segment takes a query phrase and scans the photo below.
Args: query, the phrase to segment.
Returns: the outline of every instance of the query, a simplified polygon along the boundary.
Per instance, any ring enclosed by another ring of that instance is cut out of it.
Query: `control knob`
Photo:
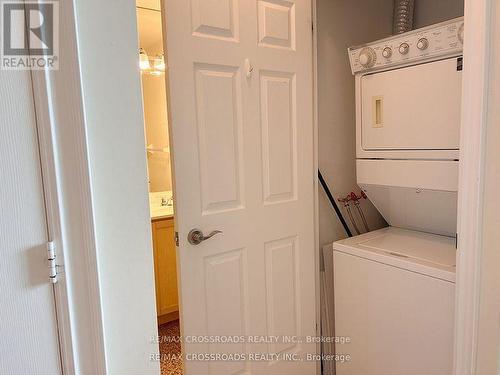
[[[427,38],[422,38],[418,40],[417,44],[417,48],[420,50],[424,50],[428,48],[429,44],[429,42]]]
[[[370,68],[374,66],[377,58],[376,53],[372,48],[368,47],[361,49],[359,56],[359,61],[362,66],[366,68]]]
[[[389,58],[392,56],[392,49],[389,47],[385,47],[382,52],[382,55],[383,57],[388,59]]]
[[[399,53],[403,55],[409,54],[408,53],[410,48],[408,44],[409,43],[402,43],[399,47]]]

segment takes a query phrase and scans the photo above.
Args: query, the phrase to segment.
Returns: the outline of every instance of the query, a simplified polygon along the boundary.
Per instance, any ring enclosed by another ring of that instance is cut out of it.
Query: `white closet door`
[[[31,81],[29,71],[0,71],[0,205],[1,209],[0,222],[0,294],[1,298],[0,311],[0,374],[11,375],[56,375],[61,373],[53,290],[48,281],[48,272],[46,260],[47,231],[35,118]]]
[[[293,360],[316,351],[316,346],[299,340],[315,334],[314,176],[312,89],[312,33],[310,0],[167,0],[165,7],[170,88],[171,131],[174,164],[176,215],[180,244],[178,249],[182,328],[184,336],[279,336],[278,342],[236,342],[221,344],[187,342],[185,346],[187,374],[274,374],[315,374],[316,362]],[[247,355],[244,361],[195,361],[192,353]],[[197,245],[188,243],[188,232],[197,227],[206,235],[215,230],[224,232]],[[260,360],[250,357],[254,352],[281,356]],[[283,336],[288,336],[291,342],[283,342]]]

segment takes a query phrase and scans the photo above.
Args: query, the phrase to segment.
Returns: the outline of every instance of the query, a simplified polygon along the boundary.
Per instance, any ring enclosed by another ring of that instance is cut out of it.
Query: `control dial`
[[[424,50],[428,48],[429,44],[429,42],[427,38],[422,38],[418,40],[417,44],[417,48],[420,50]]]
[[[408,44],[409,43],[402,43],[399,47],[399,53],[403,55],[409,54],[408,53],[410,48]]]
[[[388,59],[389,58],[392,56],[392,49],[389,47],[385,47],[382,52],[382,55],[383,57]]]
[[[359,61],[362,66],[366,68],[370,68],[374,66],[377,58],[376,53],[372,48],[368,47],[361,49],[359,56]]]

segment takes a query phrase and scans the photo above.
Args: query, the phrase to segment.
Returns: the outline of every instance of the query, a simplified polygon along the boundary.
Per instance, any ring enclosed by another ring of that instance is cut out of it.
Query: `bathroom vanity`
[[[153,243],[154,265],[156,292],[156,300],[158,323],[160,325],[179,318],[176,260],[176,251],[174,233],[173,203],[171,199],[172,195],[171,192],[150,193],[151,216],[152,236]]]

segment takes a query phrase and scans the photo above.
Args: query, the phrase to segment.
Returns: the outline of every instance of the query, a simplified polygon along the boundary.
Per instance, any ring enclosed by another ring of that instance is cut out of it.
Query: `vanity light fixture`
[[[149,59],[149,58],[146,52],[143,48],[140,48],[139,55],[139,66],[141,71],[149,70],[151,69],[151,65]]]
[[[165,66],[164,54],[158,54],[153,61],[153,65],[155,70],[162,72],[166,71],[165,70],[166,64]]]
[[[154,58],[150,58],[144,48],[140,48],[139,55],[139,66],[142,73],[148,73],[157,76],[163,74],[165,71],[166,66],[163,54],[157,54]]]

